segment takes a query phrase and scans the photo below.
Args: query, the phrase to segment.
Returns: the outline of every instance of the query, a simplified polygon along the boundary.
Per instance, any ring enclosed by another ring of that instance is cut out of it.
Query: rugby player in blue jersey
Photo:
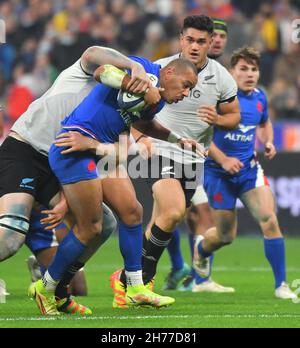
[[[141,65],[130,60],[119,52],[107,47],[93,46],[88,48],[76,62],[61,73],[46,93],[31,104],[28,109],[16,122],[12,127],[11,131],[0,147],[0,262],[14,255],[23,245],[30,226],[30,218],[32,207],[36,201],[53,210],[45,212],[50,217],[43,220],[43,223],[52,225],[62,220],[68,209],[60,190],[60,186],[48,163],[48,151],[61,127],[60,122],[71,113],[88,94],[96,84],[93,74],[97,68],[103,64],[112,64],[122,69],[131,68],[131,80],[127,86],[131,93],[144,93],[147,89],[151,82],[144,69]],[[85,251],[81,258],[90,258],[97,248],[108,236],[111,230],[111,223],[116,224],[113,213],[104,205],[103,230]],[[147,93],[147,104],[155,104],[155,94]],[[67,272],[69,277],[74,271],[74,267],[82,267],[77,261],[70,266],[71,273]],[[126,202],[121,213],[125,214],[127,210],[132,211],[132,206]],[[43,237],[43,247],[48,248],[47,240]],[[108,181],[108,192],[112,186]],[[46,308],[44,314],[50,314]],[[29,291],[30,297],[35,295]],[[110,204],[115,207],[111,199]],[[64,282],[64,276],[60,284]]]
[[[104,85],[97,85],[81,103],[62,123],[62,130],[55,144],[51,148],[49,154],[50,165],[61,184],[75,222],[74,232],[70,232],[59,246],[54,260],[45,273],[42,280],[34,284],[34,288],[36,301],[42,313],[44,308],[48,307],[48,313],[54,315],[58,314],[55,307],[54,292],[57,284],[65,271],[84,251],[87,244],[101,231],[102,221],[102,209],[100,205],[104,197],[110,205],[110,200],[114,200],[114,208],[117,213],[127,204],[139,206],[131,183],[126,173],[120,179],[120,165],[116,170],[116,178],[112,179],[108,194],[102,189],[102,181],[98,176],[96,154],[108,144],[113,144],[119,141],[119,135],[128,133],[132,123],[145,134],[182,145],[187,144],[197,147],[196,141],[183,138],[163,127],[153,120],[155,115],[163,106],[165,102],[172,103],[183,99],[197,83],[197,71],[195,67],[190,61],[183,59],[177,59],[163,68],[145,59],[137,57],[131,57],[131,61],[141,64],[147,73],[155,77],[158,87],[150,87],[146,94],[159,90],[161,98],[154,107],[144,109],[137,113],[132,113],[120,108],[117,101],[118,90]],[[174,299],[157,295],[146,288],[143,284],[141,267],[142,241],[141,209],[135,208],[133,212],[120,221],[119,228],[120,248],[124,259],[127,279],[127,291],[124,306],[141,305],[148,305],[159,307],[172,304]],[[89,145],[82,151],[75,151],[70,142],[75,132],[89,138]],[[117,85],[121,87],[123,76]],[[115,83],[111,84],[116,87]]]
[[[238,94],[241,111],[241,122],[236,130],[227,130],[215,127],[214,138],[214,144],[211,150],[214,154],[214,161],[210,156],[205,163],[204,185],[216,225],[207,232],[204,237],[198,236],[195,243],[194,266],[197,272],[203,277],[208,276],[210,257],[213,252],[233,242],[237,233],[237,221],[236,202],[238,198],[242,201],[260,227],[264,236],[265,255],[271,266],[275,277],[275,297],[283,299],[292,299],[297,297],[290,289],[286,282],[285,250],[284,241],[278,222],[275,210],[274,198],[262,169],[255,156],[255,150],[256,130],[258,130],[259,138],[265,146],[265,157],[270,160],[277,154],[273,141],[273,128],[268,115],[267,99],[263,91],[257,87],[260,73],[259,68],[260,57],[258,52],[250,47],[245,47],[234,52],[231,59],[231,72],[239,87]],[[236,163],[236,169],[230,174],[225,170],[226,162],[233,159]]]

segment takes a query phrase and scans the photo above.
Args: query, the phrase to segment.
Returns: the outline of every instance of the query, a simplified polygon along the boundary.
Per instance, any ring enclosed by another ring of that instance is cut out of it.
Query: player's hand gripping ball
[[[121,109],[124,109],[130,112],[138,112],[142,110],[145,106],[144,94],[134,94],[126,91],[122,89],[120,89],[120,90],[117,97],[118,104]],[[155,75],[149,74],[148,75],[149,77],[153,86],[153,87],[157,87],[158,83],[158,79]],[[127,75],[126,75],[123,80],[122,82],[122,86],[125,87],[129,81],[131,76]]]

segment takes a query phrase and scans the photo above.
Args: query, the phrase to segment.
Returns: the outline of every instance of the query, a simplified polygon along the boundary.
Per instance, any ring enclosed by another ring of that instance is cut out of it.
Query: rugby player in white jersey
[[[0,261],[7,259],[16,253],[24,243],[29,227],[31,212],[35,201],[45,206],[56,206],[51,212],[47,221],[53,225],[56,216],[61,216],[60,210],[65,212],[66,206],[64,198],[59,196],[60,186],[49,166],[47,157],[49,149],[59,130],[61,121],[83,100],[96,84],[92,74],[100,65],[109,63],[123,69],[132,69],[132,76],[127,88],[134,93],[144,93],[151,83],[143,67],[113,49],[93,46],[86,50],[80,59],[61,73],[52,86],[44,95],[32,103],[24,114],[14,124],[10,133],[0,148]],[[111,232],[111,223],[115,224],[114,218],[108,207],[103,208],[110,213],[104,215],[104,221],[102,234],[94,241],[93,246],[82,257],[81,262],[85,263],[95,250],[95,244],[101,245],[107,237],[105,231],[109,225],[107,232]],[[129,202],[119,214],[120,218],[127,214],[129,209],[131,214],[132,208]]]
[[[202,278],[191,268],[185,263],[181,252],[180,243],[180,232],[177,227],[167,248],[170,258],[172,266],[171,270],[168,274],[163,289],[168,290],[173,290],[177,289],[181,291],[207,292],[226,293],[235,291],[230,287],[225,287],[212,280],[211,277]],[[214,226],[212,215],[208,203],[208,199],[201,183],[197,188],[192,200],[192,206],[187,212],[186,217],[186,221],[191,233],[189,235],[189,244],[192,258],[193,260],[194,242],[194,235],[203,235],[206,231]],[[213,40],[208,53],[208,57],[212,59],[217,59],[221,57],[226,47],[228,36],[228,30],[226,22],[221,19],[213,18],[214,26]],[[147,139],[143,138],[140,142],[147,142]],[[212,256],[210,266],[212,269],[213,261]],[[181,280],[183,280],[182,285],[178,287]]]
[[[208,52],[211,45],[214,28],[213,21],[208,16],[200,15],[185,18],[180,40],[182,52],[173,56],[157,61],[161,66],[165,66],[171,61],[180,57],[186,58],[193,62],[198,69],[198,82],[196,86],[190,93],[189,97],[175,105],[166,105],[157,116],[156,120],[180,136],[194,139],[209,149],[213,134],[213,125],[229,129],[234,128],[238,125],[240,120],[239,105],[236,98],[237,92],[237,85],[228,71],[220,64],[214,60],[208,58]],[[203,158],[162,141],[152,139],[158,151],[159,156],[150,158],[151,162],[157,161],[159,168],[159,177],[153,185],[152,189],[154,200],[153,216],[147,232],[149,240],[144,244],[143,257],[143,268],[144,284],[149,283],[156,273],[157,264],[164,250],[172,238],[172,233],[177,225],[183,218],[194,194],[197,186],[201,183],[203,171]],[[125,282],[124,272],[118,271],[111,276],[113,290],[115,290],[115,302],[117,302],[118,292]],[[141,140],[144,136],[132,129],[132,133],[136,140]]]

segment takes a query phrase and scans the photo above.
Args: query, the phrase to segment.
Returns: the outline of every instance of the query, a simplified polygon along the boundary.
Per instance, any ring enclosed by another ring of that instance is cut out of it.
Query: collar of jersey
[[[207,66],[209,62],[210,59],[207,57],[207,61],[206,62],[202,68],[198,69],[198,74],[204,70]],[[179,53],[179,58],[181,58],[182,53]]]

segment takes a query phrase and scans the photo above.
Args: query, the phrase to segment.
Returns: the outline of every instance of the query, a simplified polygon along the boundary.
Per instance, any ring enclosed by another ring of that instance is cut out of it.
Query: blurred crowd
[[[153,60],[178,52],[179,48],[178,35],[185,15],[205,13],[210,16],[226,20],[229,28],[229,40],[225,55],[221,58],[221,62],[227,65],[233,49],[246,45],[252,45],[259,49],[262,54],[261,67],[261,84],[267,91],[270,103],[270,114],[274,119],[300,120],[300,43],[292,43],[292,21],[300,17],[300,0],[135,0],[12,0],[6,1],[0,0],[0,18],[6,22],[6,43],[0,46],[0,103],[4,109],[6,124],[11,124],[25,111],[30,103],[46,91],[60,72],[78,59],[86,48],[93,45],[103,45],[119,49],[122,53],[142,55]]]

